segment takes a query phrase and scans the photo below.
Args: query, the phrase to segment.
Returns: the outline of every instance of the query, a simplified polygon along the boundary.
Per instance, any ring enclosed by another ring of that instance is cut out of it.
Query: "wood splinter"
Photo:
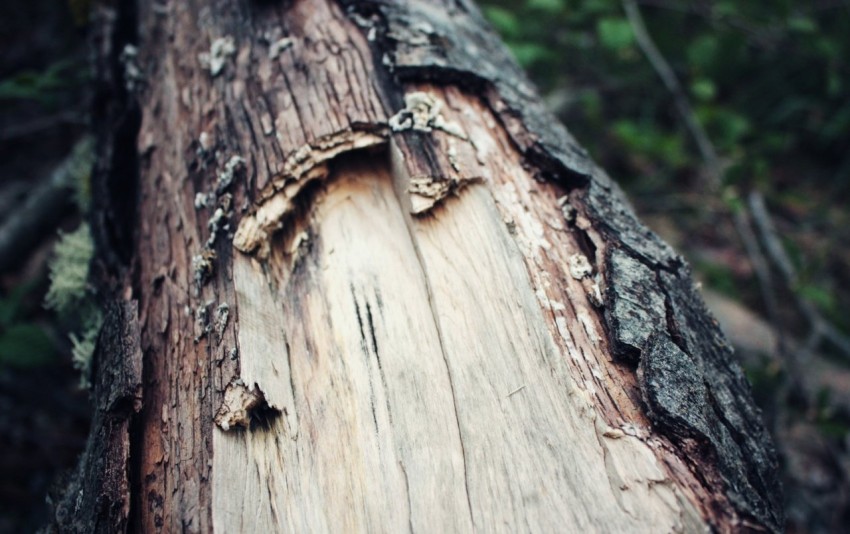
[[[252,421],[258,412],[272,409],[267,404],[264,394],[260,388],[255,384],[253,389],[249,388],[239,377],[231,381],[225,389],[223,401],[213,421],[224,431],[229,431],[235,427],[250,428]]]

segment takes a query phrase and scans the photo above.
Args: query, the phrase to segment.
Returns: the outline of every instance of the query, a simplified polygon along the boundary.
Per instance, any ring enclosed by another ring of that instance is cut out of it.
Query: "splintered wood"
[[[519,193],[548,194],[522,168],[493,123],[461,93],[450,94],[475,142],[456,154],[459,169],[487,181],[466,188],[424,217],[412,216],[404,152],[362,153],[340,159],[301,224],[310,236],[308,251],[293,263],[273,254],[267,264],[245,255],[235,256],[234,277],[239,311],[239,341],[242,379],[260,385],[270,405],[285,414],[265,430],[213,434],[213,526],[223,532],[250,525],[255,531],[461,531],[518,528],[552,530],[567,525],[602,525],[616,531],[676,531],[702,522],[643,436],[612,429],[599,412],[600,396],[612,403],[603,388],[614,388],[623,403],[618,422],[647,425],[609,374],[601,343],[589,331],[602,328],[579,281],[570,276],[567,257],[577,250],[562,224],[545,232]]]
[[[366,20],[355,24],[334,1],[289,3],[240,3],[227,13],[189,3],[170,3],[167,18],[143,6],[141,60],[156,66],[163,79],[144,94],[140,140],[170,131],[169,142],[146,152],[142,170],[138,262],[145,405],[133,432],[134,524],[140,531],[296,532],[511,531],[670,532],[704,530],[705,491],[667,440],[652,433],[632,370],[611,360],[600,304],[604,288],[603,239],[583,220],[584,242],[568,227],[563,187],[541,183],[482,97],[446,85],[398,84],[373,57]],[[228,186],[228,209],[219,215],[206,199],[220,172],[239,157],[239,174]]]

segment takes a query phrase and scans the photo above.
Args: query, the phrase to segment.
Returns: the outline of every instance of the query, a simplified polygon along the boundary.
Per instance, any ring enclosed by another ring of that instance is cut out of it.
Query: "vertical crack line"
[[[374,356],[384,393],[387,414],[391,429],[393,426],[393,419],[389,396],[389,391],[385,373],[381,361],[380,353],[378,349],[376,332],[370,305],[367,298],[365,304],[366,312],[366,316],[368,324],[368,328],[373,345]]]
[[[282,333],[284,341],[284,346],[286,354],[292,402],[292,416],[294,419],[294,428],[289,428],[290,434],[290,439],[297,440],[299,431],[299,420],[296,405],[297,400],[292,360],[292,353],[285,328]],[[285,417],[286,426],[289,427],[288,413],[285,406],[282,411]]]
[[[353,301],[361,339],[361,347],[362,351],[366,357],[367,369],[371,367],[369,345],[364,328],[364,324],[354,285],[349,285]],[[375,434],[378,435],[379,431],[376,412],[376,397],[373,384],[371,369],[369,369],[368,376],[370,399],[370,404],[375,430]]]
[[[426,291],[429,305],[437,334],[440,350],[448,376],[458,435],[463,460],[464,486],[470,520],[474,529],[475,525],[471,502],[469,474],[467,467],[467,455],[464,444],[454,383],[445,347],[444,335],[442,330],[433,295],[432,285],[426,269],[424,259],[413,229],[409,213],[402,213],[410,240],[415,252]],[[403,207],[403,203],[399,198],[399,205]]]
[[[413,534],[414,531],[412,521],[412,504],[410,490],[409,479],[405,468],[403,463],[400,459],[398,463],[403,476],[405,486],[408,508],[408,524],[409,532]]]

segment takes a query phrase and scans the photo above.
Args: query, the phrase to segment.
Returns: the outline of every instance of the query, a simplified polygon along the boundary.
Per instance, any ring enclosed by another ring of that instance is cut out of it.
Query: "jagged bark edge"
[[[55,514],[49,531],[84,533],[111,533],[126,532],[129,522],[131,499],[131,488],[129,467],[130,449],[129,433],[132,416],[140,410],[142,390],[142,361],[139,342],[140,334],[136,300],[111,303],[106,310],[106,320],[99,337],[94,372],[96,382],[94,387],[95,411],[85,450],[73,475],[63,494],[54,505]]]
[[[688,264],[654,233],[640,223],[619,187],[596,165],[555,117],[543,107],[531,84],[473,4],[467,0],[459,0],[452,6],[415,2],[339,0],[360,26],[370,26],[381,61],[400,81],[431,81],[469,85],[488,94],[487,101],[525,157],[547,177],[563,185],[608,241],[605,258],[607,291],[604,315],[615,356],[638,364],[639,386],[652,423],[675,442],[697,440],[713,457],[727,498],[745,524],[754,522],[775,532],[782,531],[784,522],[775,448],[752,398],[750,387],[729,346],[695,288]],[[662,307],[643,299],[642,320],[618,311],[630,285],[661,298]],[[630,272],[619,272],[610,266],[616,255],[627,255],[642,267]],[[629,343],[637,332],[645,332],[648,324],[658,325],[650,336],[642,335],[637,347]],[[718,517],[730,516],[719,509]]]

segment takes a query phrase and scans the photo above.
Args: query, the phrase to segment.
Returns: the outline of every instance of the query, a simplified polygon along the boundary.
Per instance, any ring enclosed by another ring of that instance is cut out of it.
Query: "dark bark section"
[[[130,511],[129,430],[132,416],[141,409],[141,353],[139,347],[139,327],[137,317],[137,302],[116,302],[107,308],[106,321],[100,334],[94,368],[94,375],[97,381],[94,387],[95,412],[87,445],[76,471],[61,498],[56,502],[54,523],[47,528],[47,532],[99,533],[113,533],[126,531]]]
[[[135,40],[135,2],[119,2],[114,8],[100,6],[94,10],[91,26],[91,64],[94,76],[92,111],[92,127],[96,142],[96,158],[92,173],[92,209],[90,220],[96,247],[96,258],[92,265],[92,281],[98,288],[101,301],[105,302],[104,319],[92,365],[92,395],[95,410],[86,447],[70,480],[59,496],[53,498],[54,514],[45,530],[49,532],[109,533],[124,532],[128,529],[131,502],[130,435],[134,417],[142,408],[142,361],[137,301],[125,299],[129,289],[130,263],[135,243],[133,231],[138,180],[138,164],[136,140],[140,117],[135,97],[126,87],[124,67],[119,58],[124,46]]]
[[[750,389],[730,348],[696,292],[687,265],[664,242],[639,222],[618,187],[596,166],[563,126],[543,107],[536,93],[503,44],[468,0],[434,2],[340,0],[364,31],[376,31],[373,51],[401,82],[429,81],[465,85],[488,96],[487,101],[531,166],[571,190],[570,200],[604,235],[607,294],[604,314],[615,356],[638,365],[642,396],[657,429],[688,451],[696,440],[700,454],[693,458],[698,472],[705,472],[706,484],[731,503],[717,502],[714,520],[729,521],[740,518],[742,526],[780,531],[784,523],[775,449],[751,397]]]
[[[96,156],[91,178],[92,194],[91,226],[99,258],[110,277],[122,278],[134,250],[134,222],[139,170],[136,140],[140,122],[140,114],[136,96],[130,92],[120,54],[125,46],[136,42],[136,30],[135,1],[116,2],[115,7],[100,7],[95,9],[91,26],[91,65],[94,77],[91,121],[95,139]]]

